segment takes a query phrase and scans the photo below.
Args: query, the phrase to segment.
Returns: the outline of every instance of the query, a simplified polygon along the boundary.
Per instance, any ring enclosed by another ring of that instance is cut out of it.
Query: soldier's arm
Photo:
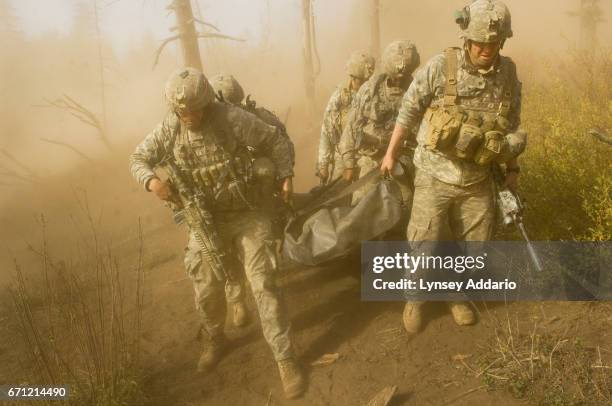
[[[514,149],[511,158],[505,162],[506,166],[506,177],[503,184],[513,190],[518,189],[518,181],[520,170],[518,160],[518,156],[523,152],[527,142],[527,138],[526,133],[519,131],[520,123],[520,118],[522,103],[522,85],[516,74],[516,67],[511,60],[512,65],[511,76],[511,80],[514,85],[512,91],[512,99],[508,117],[509,123],[509,133],[506,137],[509,149]]]
[[[509,111],[508,118],[510,124],[509,128],[509,132],[514,132],[518,130],[521,122],[520,118],[522,105],[522,85],[517,76],[516,71],[516,67],[512,61],[510,61],[512,67],[511,72],[511,79],[510,79],[513,84],[512,89],[512,98]]]
[[[444,57],[439,55],[430,60],[426,65],[415,72],[414,78],[409,88],[403,96],[401,107],[397,117],[396,124],[408,130],[407,134],[410,133],[416,135],[421,121],[427,108],[431,105],[435,93],[436,87],[443,86],[441,82],[442,77],[441,73],[444,63]]]
[[[350,111],[349,111],[345,127],[341,135],[339,145],[339,150],[345,169],[353,169],[356,165],[356,146],[359,128],[361,128],[361,125],[366,118],[364,115],[365,108],[368,104],[369,101],[368,92],[369,87],[366,82],[359,90],[353,99]]]
[[[252,114],[238,108],[233,108],[228,115],[228,120],[230,124],[238,142],[244,145],[256,148],[262,151],[276,164],[277,176],[280,179],[288,178],[293,176],[292,142],[287,136],[283,135],[278,128],[267,124]]]
[[[171,147],[173,140],[175,129],[178,125],[178,119],[173,115],[169,115],[151,132],[146,137],[136,148],[130,157],[130,170],[133,177],[149,191],[149,184],[152,179],[158,179],[154,169],[166,158],[167,154],[172,154]]]
[[[339,91],[337,88],[332,95],[327,105],[323,116],[323,120],[320,137],[318,157],[317,169],[326,168],[333,159],[334,147],[333,140],[340,140],[341,132],[339,123],[340,119],[339,102]]]
[[[432,102],[435,92],[435,87],[440,84],[436,82],[436,77],[439,77],[439,71],[443,62],[441,55],[431,60],[422,68],[416,71],[414,78],[409,88],[403,96],[402,103],[386,154],[381,165],[381,170],[383,173],[391,171],[395,163],[395,159],[404,139],[408,137],[415,137],[418,131],[419,126],[425,112]]]

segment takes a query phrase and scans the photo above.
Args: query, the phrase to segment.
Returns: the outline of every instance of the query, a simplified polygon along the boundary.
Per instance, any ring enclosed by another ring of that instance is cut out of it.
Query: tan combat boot
[[[237,327],[241,327],[245,326],[248,322],[248,314],[246,306],[244,301],[241,301],[233,303],[233,324]]]
[[[467,302],[449,302],[448,304],[455,322],[457,325],[464,326],[471,325],[476,322],[476,318],[474,313]]]
[[[297,363],[292,357],[278,362],[279,371],[284,391],[287,398],[292,399],[300,397],[303,393],[305,389],[305,378],[300,368]]]
[[[405,329],[408,334],[414,334],[418,333],[421,329],[423,320],[422,313],[422,308],[425,302],[421,301],[412,301],[406,303],[404,308],[403,315],[403,324]]]
[[[218,337],[211,338],[207,342],[205,347],[200,357],[197,367],[197,372],[205,372],[209,371],[215,367],[222,357],[227,347],[228,343],[227,339],[224,334]]]

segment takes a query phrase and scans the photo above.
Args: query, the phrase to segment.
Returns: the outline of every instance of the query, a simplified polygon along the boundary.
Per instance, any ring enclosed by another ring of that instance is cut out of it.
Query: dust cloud
[[[75,204],[70,202],[75,188],[93,188],[104,185],[96,190],[98,203],[122,201],[122,192],[138,190],[127,174],[128,153],[164,116],[166,109],[162,96],[163,84],[169,73],[180,65],[180,52],[174,44],[169,45],[153,70],[154,54],[164,36],[172,35],[173,17],[166,17],[165,1],[139,2],[99,1],[97,17],[89,1],[45,2],[0,0],[0,153],[0,247],[1,267],[9,266],[15,243],[33,238],[36,214],[42,212],[70,212]],[[360,0],[314,1],[314,7],[319,73],[316,80],[316,116],[312,122],[307,119],[302,70],[301,7],[298,1],[267,0],[218,2],[202,0],[194,3],[194,14],[217,25],[224,32],[247,39],[243,42],[213,39],[199,41],[206,75],[224,72],[233,74],[258,103],[276,112],[286,123],[297,150],[296,189],[303,192],[315,184],[314,168],[321,114],[334,87],[344,79],[344,64],[352,50],[369,48],[369,12],[365,2]],[[563,53],[575,45],[579,36],[578,21],[567,13],[579,6],[578,0],[558,0],[536,1],[518,0],[507,2],[513,14],[514,38],[509,40],[503,52],[517,60],[520,75],[527,74],[548,57]],[[447,46],[459,44],[458,31],[452,20],[452,12],[467,2],[459,0],[410,1],[380,0],[381,47],[392,40],[404,38],[417,43],[423,62]],[[105,131],[109,144],[104,143],[97,129],[87,123],[88,119],[51,105],[66,96],[93,113]],[[58,18],[58,28],[39,31],[26,23],[33,14],[47,20]],[[599,26],[599,44],[607,46],[612,35],[609,23]],[[602,2],[604,15],[612,15],[612,3]],[[155,24],[148,26],[143,17],[146,13]],[[117,37],[131,27],[130,36]],[[57,10],[68,10],[61,16]]]

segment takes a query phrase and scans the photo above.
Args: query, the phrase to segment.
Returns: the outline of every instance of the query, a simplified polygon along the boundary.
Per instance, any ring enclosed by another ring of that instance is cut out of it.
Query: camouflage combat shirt
[[[418,70],[410,87],[403,97],[402,105],[397,120],[398,124],[417,134],[416,139],[418,144],[414,156],[414,166],[441,181],[452,185],[465,186],[481,182],[490,176],[490,167],[477,165],[476,163],[449,156],[438,151],[425,148],[428,123],[423,117],[427,109],[436,103],[440,105],[443,103],[446,80],[446,58],[443,53],[434,57],[423,67]],[[521,85],[516,75],[516,68],[512,59],[500,55],[492,67],[486,71],[480,70],[473,66],[464,51],[457,50],[458,65],[457,80],[457,104],[466,110],[475,110],[493,112],[497,111],[503,95],[504,87],[508,86],[512,95],[508,117],[510,133],[518,129],[520,122],[521,98]]]
[[[292,144],[288,137],[282,135],[278,128],[267,124],[252,114],[238,107],[224,103],[213,102],[205,111],[201,130],[195,131],[187,130],[174,113],[169,113],[165,118],[136,148],[130,159],[131,173],[137,181],[146,187],[149,181],[156,176],[154,169],[168,157],[173,157],[180,169],[186,172],[202,167],[210,166],[223,161],[243,148],[250,147],[254,148],[261,154],[270,158],[276,166],[277,179],[293,176]],[[213,210],[222,210],[232,207],[232,202],[220,200],[213,203]]]
[[[249,105],[242,104],[237,105],[252,114],[253,114],[258,118],[263,121],[267,124],[275,127],[279,130],[282,136],[289,140],[290,144],[290,150],[291,166],[293,167],[295,163],[295,155],[294,146],[290,139],[285,125],[275,113],[265,107],[257,106],[254,101]]]
[[[346,84],[338,87],[331,96],[324,113],[319,145],[318,160],[318,168],[327,167],[334,159],[334,155],[338,152],[338,146],[351,106],[352,102],[357,91],[353,90],[350,81]]]
[[[396,118],[402,102],[402,97],[406,90],[402,88],[389,86],[386,73],[372,76],[358,91],[353,100],[350,112],[348,116],[346,125],[343,131],[340,143],[340,152],[345,168],[354,168],[358,155],[382,156],[387,146],[383,144],[373,146],[363,142],[364,132],[372,132],[383,133],[387,138],[387,144],[392,133]]]

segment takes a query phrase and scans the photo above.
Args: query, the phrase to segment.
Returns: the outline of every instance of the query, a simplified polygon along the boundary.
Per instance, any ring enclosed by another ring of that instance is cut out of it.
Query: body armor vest
[[[403,95],[406,90],[399,88],[391,88],[387,86],[386,81],[388,77],[386,74],[380,74],[371,90],[371,101],[369,106],[364,110],[363,114],[366,119],[361,128],[357,128],[357,135],[361,134],[361,139],[359,142],[359,153],[365,155],[379,155],[385,152],[389,142],[401,104]]]
[[[499,156],[509,129],[508,115],[512,96],[511,90],[512,64],[503,64],[498,74],[491,78],[473,76],[462,70],[458,70],[458,48],[449,48],[445,50],[446,60],[446,83],[443,95],[439,95],[424,115],[429,124],[429,129],[427,134],[426,147],[462,159],[475,162],[480,165],[486,165]]]
[[[251,198],[251,159],[249,151],[245,148],[238,145],[234,137],[214,123],[206,122],[200,131],[190,131],[181,126],[173,147],[173,153],[177,164],[183,172],[190,174],[196,186],[205,192],[207,204],[211,211],[219,211],[252,209]]]

